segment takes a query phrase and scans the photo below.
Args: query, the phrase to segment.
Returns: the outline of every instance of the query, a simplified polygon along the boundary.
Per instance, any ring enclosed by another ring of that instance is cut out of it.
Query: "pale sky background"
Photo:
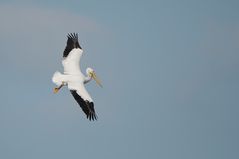
[[[6,0],[0,2],[0,69],[1,73],[0,96],[0,159],[73,159],[77,158],[86,159],[233,159],[239,158],[239,32],[239,0],[144,0],[122,0],[118,1],[108,0],[98,1],[80,0],[50,1],[46,0],[38,1],[22,1]],[[66,35],[70,32],[77,32],[84,52],[81,65],[83,73],[88,66],[95,69],[102,82],[104,87],[99,89],[94,82],[88,83],[87,88],[95,102],[95,106],[99,119],[95,122],[88,121],[82,111],[66,88],[62,89],[59,94],[53,94],[54,85],[51,81],[52,74],[57,70],[62,71],[61,61],[66,42]]]

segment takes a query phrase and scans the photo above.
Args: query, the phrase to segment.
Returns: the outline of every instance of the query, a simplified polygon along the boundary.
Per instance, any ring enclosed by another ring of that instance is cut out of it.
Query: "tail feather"
[[[61,85],[63,81],[62,77],[63,75],[59,72],[57,71],[53,74],[52,81],[54,83],[58,86],[60,86]]]

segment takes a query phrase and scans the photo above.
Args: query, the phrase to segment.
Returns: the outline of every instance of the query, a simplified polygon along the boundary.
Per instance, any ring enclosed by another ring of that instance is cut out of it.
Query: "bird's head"
[[[95,80],[97,84],[101,87],[102,87],[101,83],[97,76],[96,75],[95,71],[91,68],[87,68],[86,71],[87,75]]]

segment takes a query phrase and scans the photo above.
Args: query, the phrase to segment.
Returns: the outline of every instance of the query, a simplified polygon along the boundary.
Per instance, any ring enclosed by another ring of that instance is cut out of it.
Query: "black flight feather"
[[[86,101],[81,98],[82,97],[78,95],[76,91],[77,90],[70,90],[70,91],[74,98],[80,106],[85,114],[86,114],[87,119],[92,120],[97,120],[97,116],[94,109],[94,103],[92,102]]]
[[[80,45],[79,46],[78,38],[78,34],[76,33],[69,33],[67,37],[68,37],[67,44],[65,49],[63,53],[63,56],[64,58],[67,57],[71,50],[75,48],[79,48],[82,49]]]

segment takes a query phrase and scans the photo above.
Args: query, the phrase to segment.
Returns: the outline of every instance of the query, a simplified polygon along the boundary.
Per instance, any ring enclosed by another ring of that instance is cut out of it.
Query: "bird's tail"
[[[58,71],[57,71],[53,74],[52,81],[52,82],[56,84],[58,86],[60,86],[62,84],[63,80],[63,74],[62,74]]]

